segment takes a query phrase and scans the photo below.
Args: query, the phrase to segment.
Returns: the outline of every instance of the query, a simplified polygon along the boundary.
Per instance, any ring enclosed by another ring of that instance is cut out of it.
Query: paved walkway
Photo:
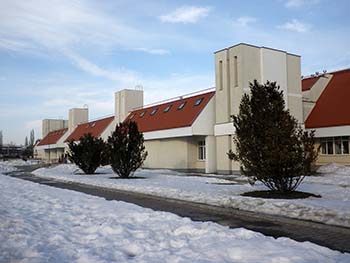
[[[23,171],[19,171],[10,173],[8,175],[26,180],[59,188],[68,189],[81,192],[88,194],[105,198],[107,200],[117,200],[132,203],[155,210],[171,212],[184,217],[188,217],[195,221],[212,221],[232,228],[243,227],[255,231],[260,232],[266,235],[276,237],[288,237],[298,241],[308,241],[337,250],[350,253],[350,228],[338,227],[309,221],[299,220],[282,217],[256,213],[192,202],[182,201],[166,198],[161,198],[143,194],[91,186],[77,183],[66,183],[37,177],[30,173],[35,167],[22,167]]]

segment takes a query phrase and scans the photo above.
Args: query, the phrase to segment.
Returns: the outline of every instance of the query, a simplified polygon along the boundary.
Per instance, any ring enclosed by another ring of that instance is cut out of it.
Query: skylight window
[[[172,105],[168,105],[164,110],[163,112],[165,113],[169,111],[171,109]]]
[[[183,102],[179,105],[177,109],[179,110],[183,109],[186,104],[186,100],[185,102]]]
[[[155,114],[157,112],[158,108],[154,108],[150,114],[151,116]]]
[[[140,113],[139,117],[141,118],[145,115],[146,111],[144,111]]]
[[[196,106],[200,105],[203,100],[203,96],[202,98],[200,98],[195,102],[194,106]]]

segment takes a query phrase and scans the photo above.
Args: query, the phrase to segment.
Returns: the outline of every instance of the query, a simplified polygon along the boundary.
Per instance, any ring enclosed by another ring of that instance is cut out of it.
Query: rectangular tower
[[[115,93],[115,119],[116,123],[123,122],[126,117],[129,113],[131,111],[137,108],[143,107],[144,101],[144,99],[143,90],[137,89],[133,90],[129,89],[124,89]]]
[[[234,147],[231,137],[234,133],[233,125],[230,116],[238,114],[240,102],[243,94],[250,92],[249,83],[256,80],[263,85],[266,81],[277,82],[283,92],[285,100],[286,106],[299,123],[303,125],[302,102],[301,75],[300,56],[288,53],[284,51],[263,47],[259,47],[242,43],[216,52],[215,53],[216,109],[215,108],[216,118],[215,132],[217,147],[217,168],[218,172],[224,172],[239,171],[239,163],[232,162],[228,159],[226,153]]]

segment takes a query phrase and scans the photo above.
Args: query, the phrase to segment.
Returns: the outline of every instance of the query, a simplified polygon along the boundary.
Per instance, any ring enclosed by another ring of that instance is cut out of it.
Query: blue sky
[[[329,71],[350,67],[350,2],[346,0],[282,0],[260,1],[156,1],[112,0],[108,1],[76,0],[8,0],[0,0],[0,128],[3,132],[5,143],[12,142],[23,145],[25,137],[33,127],[37,138],[41,136],[41,120],[45,118],[67,118],[68,108],[89,105],[90,119],[113,114],[114,102],[113,93],[120,89],[142,85],[145,92],[145,102],[148,103],[214,86],[214,51],[242,42],[285,50],[302,56],[302,73],[305,75],[325,69]]]

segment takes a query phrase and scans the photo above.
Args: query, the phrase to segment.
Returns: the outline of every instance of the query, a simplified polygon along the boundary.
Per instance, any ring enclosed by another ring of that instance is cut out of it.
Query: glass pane
[[[347,140],[343,140],[342,142],[343,150],[343,154],[349,154],[349,141]]]
[[[335,147],[335,153],[337,154],[341,154],[341,141],[340,137],[336,137],[334,141]]]
[[[332,141],[328,141],[327,144],[327,154],[333,154],[333,142]]]
[[[321,150],[322,154],[327,154],[327,143],[326,142],[322,142],[321,145]]]

